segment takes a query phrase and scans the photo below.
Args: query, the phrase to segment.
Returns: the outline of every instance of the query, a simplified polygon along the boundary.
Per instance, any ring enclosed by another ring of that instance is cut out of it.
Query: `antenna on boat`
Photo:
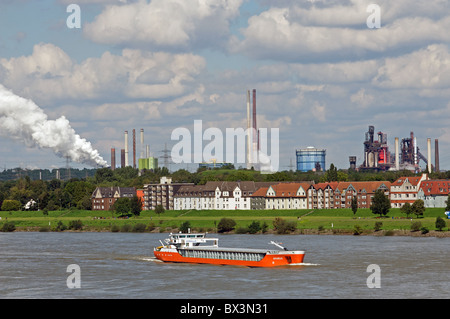
[[[288,249],[280,245],[283,243],[277,243],[273,241],[271,241],[270,244],[272,244],[280,248],[281,249],[285,250],[286,252]]]

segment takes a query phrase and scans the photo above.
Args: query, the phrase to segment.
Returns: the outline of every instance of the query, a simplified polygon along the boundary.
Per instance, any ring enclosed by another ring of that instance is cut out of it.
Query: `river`
[[[450,238],[434,238],[354,236],[300,235],[208,235],[221,238],[219,244],[224,247],[275,248],[268,244],[271,240],[283,243],[286,248],[306,251],[304,265],[279,268],[248,268],[244,267],[162,263],[154,260],[152,249],[168,234],[145,233],[141,234],[133,233],[13,232],[0,234],[0,298],[104,298],[139,299],[143,298],[162,299],[170,298],[183,299],[239,299],[356,298],[448,298],[450,294]],[[68,278],[76,273],[68,265],[77,265],[78,277],[69,283],[78,282],[79,288],[68,288]],[[368,278],[377,275],[370,283],[377,283],[379,288],[368,288]],[[374,273],[368,265],[377,265],[379,272]]]

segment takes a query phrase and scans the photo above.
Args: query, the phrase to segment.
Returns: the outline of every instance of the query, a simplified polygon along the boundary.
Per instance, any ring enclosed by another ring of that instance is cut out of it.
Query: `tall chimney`
[[[115,170],[116,166],[116,161],[115,148],[111,148],[111,170]]]
[[[252,165],[252,145],[251,136],[252,132],[251,127],[251,122],[250,103],[250,90],[247,90],[247,139],[247,169],[250,169]]]
[[[125,166],[125,150],[123,149],[121,149],[121,168],[124,168]]]
[[[400,165],[399,165],[400,160],[399,145],[399,139],[397,136],[395,139],[395,166],[397,171],[401,170],[400,169]]]
[[[150,158],[150,150],[149,145],[146,145],[146,158]]]
[[[439,162],[439,152],[438,139],[435,139],[435,171],[438,172],[440,171]]]
[[[258,156],[257,152],[258,148],[258,138],[257,127],[256,108],[256,89],[253,89],[253,134],[253,153],[255,156],[256,157],[252,160],[256,163],[258,163]]]
[[[427,141],[427,152],[428,150],[427,157],[428,157],[427,161],[427,165],[428,173],[429,173],[433,172],[431,170],[431,138],[428,138]]]
[[[141,151],[140,158],[144,158],[145,153],[144,136],[144,129],[141,129],[140,131],[140,135]]]
[[[128,167],[129,165],[129,157],[128,140],[128,131],[125,131],[125,167]]]
[[[137,130],[133,129],[133,168],[136,168],[136,131]]]

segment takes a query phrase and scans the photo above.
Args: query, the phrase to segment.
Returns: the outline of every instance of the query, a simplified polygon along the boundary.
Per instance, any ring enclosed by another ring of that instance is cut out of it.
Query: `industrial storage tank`
[[[326,169],[325,163],[326,153],[326,149],[317,149],[311,146],[304,149],[296,150],[297,166],[297,170],[302,172],[315,171],[325,171]]]

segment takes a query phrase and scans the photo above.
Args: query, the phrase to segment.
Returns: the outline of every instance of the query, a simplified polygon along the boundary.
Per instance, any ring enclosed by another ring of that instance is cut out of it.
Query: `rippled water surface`
[[[447,298],[450,294],[450,238],[375,237],[367,236],[329,236],[225,235],[209,234],[220,238],[220,245],[226,247],[275,248],[268,244],[271,240],[281,242],[289,249],[306,250],[305,265],[277,268],[248,268],[244,267],[162,263],[154,260],[152,249],[168,234],[99,233],[37,233],[15,232],[0,234],[0,298],[213,298],[281,298],[285,299],[296,298]],[[70,264],[79,265],[81,273],[81,288],[69,290],[66,279],[72,274],[66,270]],[[368,289],[366,280],[372,273],[367,272],[367,267],[373,263],[380,267],[381,288]]]

